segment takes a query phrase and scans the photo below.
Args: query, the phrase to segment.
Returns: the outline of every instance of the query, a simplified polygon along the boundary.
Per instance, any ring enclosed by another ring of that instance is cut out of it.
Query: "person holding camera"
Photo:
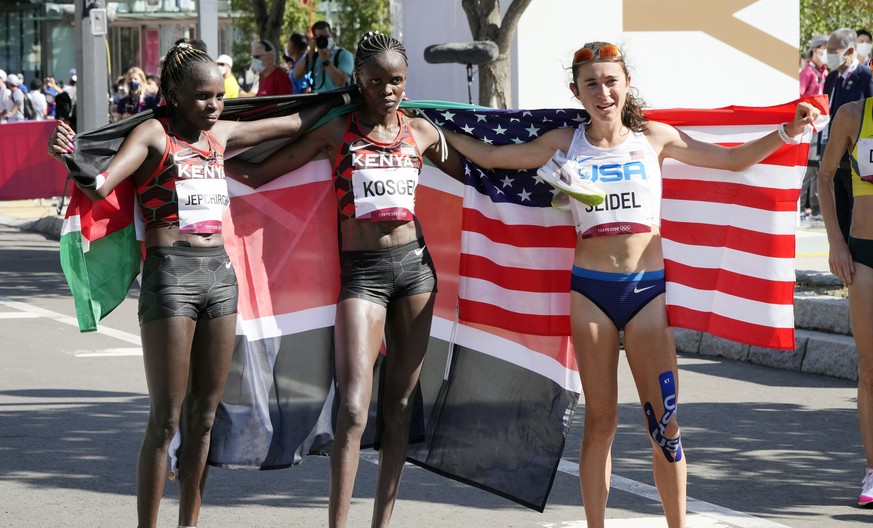
[[[329,23],[325,21],[318,21],[312,25],[312,37],[309,41],[309,47],[306,54],[306,60],[297,61],[293,74],[295,79],[303,79],[308,73],[311,78],[311,88],[313,92],[322,92],[335,89],[349,83],[354,66],[354,56],[350,51],[336,45],[333,39]]]

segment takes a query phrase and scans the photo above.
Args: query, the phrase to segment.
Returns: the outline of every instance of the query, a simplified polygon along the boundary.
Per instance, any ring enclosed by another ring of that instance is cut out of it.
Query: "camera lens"
[[[328,37],[324,36],[320,36],[316,37],[316,46],[321,49],[327,48],[328,44]]]

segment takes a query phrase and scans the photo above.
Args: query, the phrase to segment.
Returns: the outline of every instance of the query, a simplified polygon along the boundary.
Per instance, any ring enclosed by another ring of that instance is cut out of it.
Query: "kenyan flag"
[[[60,244],[61,262],[64,274],[73,294],[79,327],[82,332],[95,331],[97,323],[123,301],[133,281],[140,270],[140,245],[136,238],[134,219],[134,198],[132,180],[127,180],[120,185],[104,200],[92,201],[75,186],[63,225]]]

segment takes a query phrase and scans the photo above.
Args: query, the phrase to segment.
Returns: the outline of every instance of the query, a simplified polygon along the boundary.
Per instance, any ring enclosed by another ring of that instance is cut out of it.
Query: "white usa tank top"
[[[574,160],[587,170],[595,184],[606,193],[605,201],[600,206],[592,207],[570,199],[576,230],[583,238],[650,232],[652,225],[660,226],[660,212],[662,189],[661,172],[657,154],[642,132],[631,132],[623,144],[613,147],[603,148],[592,146],[586,138],[584,123],[575,131],[567,157]]]

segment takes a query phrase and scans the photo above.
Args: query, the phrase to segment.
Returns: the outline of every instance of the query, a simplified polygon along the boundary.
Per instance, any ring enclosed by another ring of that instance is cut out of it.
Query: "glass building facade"
[[[23,73],[26,80],[38,77],[52,76],[59,80],[67,80],[76,62],[74,3],[36,3],[13,0],[0,0],[0,68],[9,73]],[[197,0],[131,0],[122,2],[107,2],[107,8],[109,21],[107,39],[110,79],[122,75],[132,66],[138,66],[148,73],[159,73],[160,58],[179,38],[197,38]],[[219,20],[218,50],[209,50],[211,56],[231,52],[233,32],[229,0],[218,0]]]

